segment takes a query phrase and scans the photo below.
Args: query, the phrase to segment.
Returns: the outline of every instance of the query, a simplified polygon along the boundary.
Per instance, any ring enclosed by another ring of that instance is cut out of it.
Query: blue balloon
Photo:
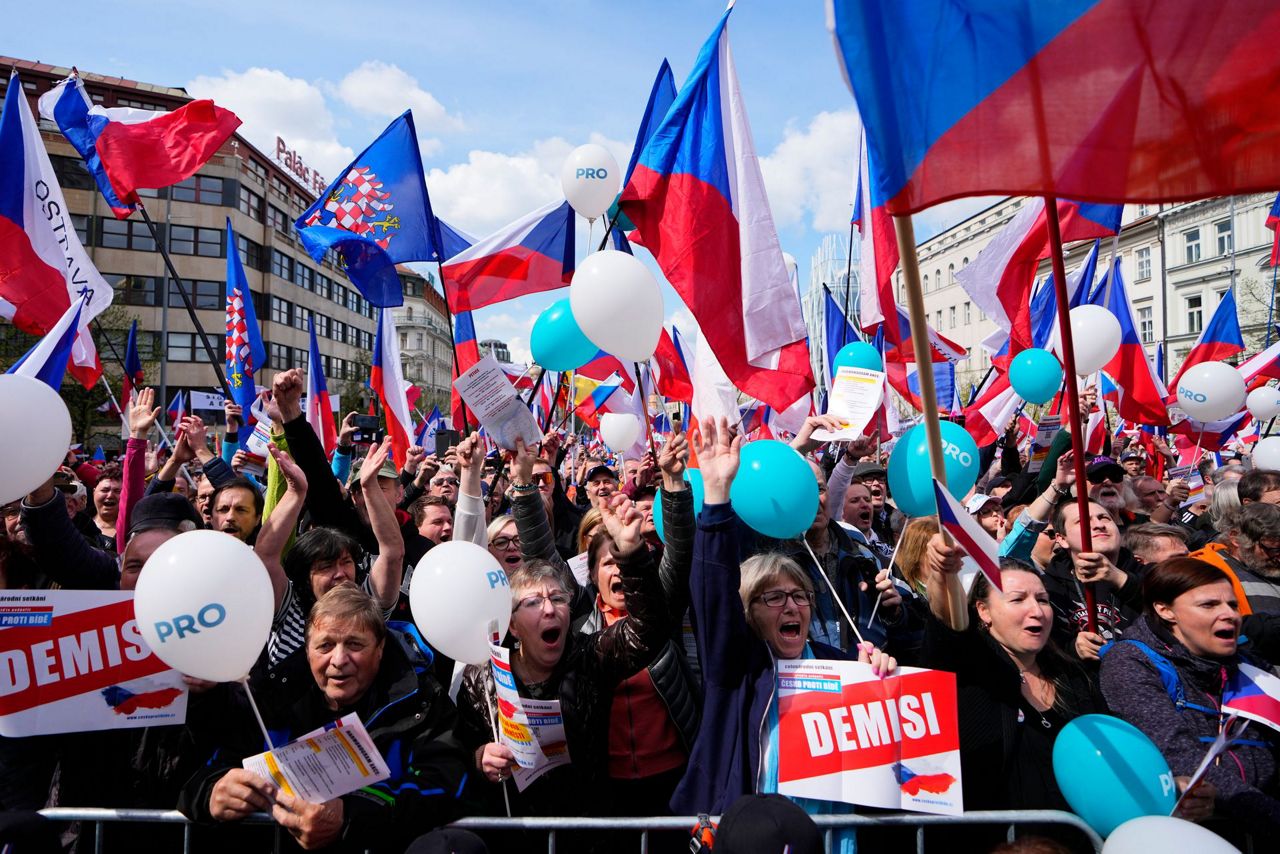
[[[807,531],[816,518],[819,498],[815,474],[806,459],[787,444],[776,440],[757,440],[742,447],[740,468],[730,487],[730,500],[736,514],[757,532],[776,539],[790,539]]]
[[[892,498],[899,510],[910,517],[934,515],[937,511],[932,482],[932,471],[925,425],[920,424],[909,429],[898,441],[891,455],[887,469],[887,480]],[[974,485],[979,474],[979,452],[973,437],[962,427],[950,421],[940,421],[940,428],[948,491],[957,498],[963,497]]]
[[[882,357],[876,348],[870,344],[860,341],[848,343],[838,351],[833,360],[833,372],[838,372],[840,366],[879,371],[884,371]]]
[[[575,370],[593,359],[599,351],[598,347],[589,340],[581,330],[571,312],[569,298],[564,298],[554,303],[539,315],[531,331],[530,348],[534,361],[547,370],[562,371]]]
[[[1168,816],[1178,797],[1173,774],[1157,746],[1135,726],[1110,715],[1092,714],[1076,718],[1064,727],[1055,740],[1053,751],[1053,769],[1059,787],[1070,808],[1104,838],[1122,824],[1137,817],[1153,815]]]
[[[1038,348],[1029,348],[1021,351],[1011,359],[1008,374],[1010,383],[1019,396],[1031,404],[1042,404],[1050,402],[1061,386],[1064,372],[1061,363],[1048,351]]]
[[[693,505],[693,511],[695,520],[700,513],[704,503],[704,486],[700,469],[687,469],[684,475],[684,479],[689,485],[689,489],[692,493]],[[662,489],[658,488],[653,507],[653,518],[656,531],[659,537],[665,541],[662,513]]]

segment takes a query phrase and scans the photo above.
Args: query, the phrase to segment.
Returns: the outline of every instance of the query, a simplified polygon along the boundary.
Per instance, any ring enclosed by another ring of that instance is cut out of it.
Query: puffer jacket
[[[1111,712],[1138,727],[1158,746],[1176,777],[1193,774],[1220,729],[1220,715],[1187,707],[1180,709],[1167,691],[1157,667],[1140,647],[1121,641],[1103,652],[1101,667],[1101,687]],[[1217,810],[1247,824],[1255,833],[1280,831],[1280,780],[1276,763],[1280,752],[1280,736],[1269,728],[1251,722],[1235,744],[1207,770],[1206,779],[1218,789]],[[1187,702],[1216,710],[1221,706],[1223,686],[1242,660],[1249,660],[1240,654],[1225,660],[1211,660],[1194,655],[1154,618],[1145,615],[1126,630],[1125,639],[1141,642],[1169,661],[1175,668]]]
[[[602,791],[600,783],[607,775],[609,713],[615,685],[649,665],[670,634],[660,585],[647,549],[640,548],[634,555],[620,556],[615,552],[630,616],[590,636],[568,632],[565,650],[552,676],[542,683],[526,684],[515,677],[520,696],[540,700],[560,700],[570,763],[554,768],[533,782],[522,792],[508,788],[513,815],[563,815],[568,803],[578,815],[599,814]],[[494,740],[490,722],[497,713],[495,686],[489,665],[466,667],[458,696],[457,737],[473,756],[480,747]],[[497,785],[487,784],[485,796],[493,810],[502,811],[502,795]]]

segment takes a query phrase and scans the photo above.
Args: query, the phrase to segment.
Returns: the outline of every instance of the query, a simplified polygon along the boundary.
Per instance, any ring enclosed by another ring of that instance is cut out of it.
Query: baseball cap
[[[714,850],[719,854],[814,854],[824,851],[822,834],[809,816],[801,807],[779,794],[752,794],[743,796],[736,800],[723,815],[716,832]]]
[[[987,491],[989,492],[994,489],[1004,486],[1011,485],[1009,478],[1003,475],[997,475],[988,479],[986,486]]]
[[[852,479],[857,479],[870,476],[876,476],[882,479],[886,477],[886,469],[882,466],[873,462],[861,462],[856,465],[852,474]]]
[[[384,478],[397,479],[399,475],[394,463],[389,456],[384,462],[378,472],[378,478]],[[364,459],[360,458],[353,461],[347,483],[349,487],[358,481],[360,472]]]
[[[589,482],[597,476],[603,474],[615,481],[618,481],[618,475],[612,468],[604,464],[598,464],[590,469],[587,473],[584,482]]]
[[[1121,462],[1129,460],[1141,460],[1145,458],[1142,452],[1137,450],[1126,450],[1121,457]]]
[[[992,496],[981,493],[976,493],[965,502],[965,507],[969,514],[974,516],[978,515],[985,506],[991,503],[1000,504],[1000,499]]]
[[[130,516],[127,539],[144,531],[156,529],[166,529],[182,532],[193,530],[202,527],[202,523],[191,503],[184,497],[175,493],[156,493],[143,498],[133,507]]]
[[[1095,456],[1090,462],[1087,468],[1087,478],[1092,483],[1100,483],[1104,479],[1109,479],[1115,482],[1122,482],[1126,474],[1123,468],[1111,457],[1103,456]]]

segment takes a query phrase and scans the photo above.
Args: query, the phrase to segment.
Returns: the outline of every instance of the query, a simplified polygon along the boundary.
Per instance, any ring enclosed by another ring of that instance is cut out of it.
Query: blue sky
[[[412,2],[397,0],[377,3],[114,0],[110,3],[63,0],[55,13],[9,16],[0,47],[10,55],[163,85],[180,86],[235,110],[245,122],[243,134],[270,153],[277,133],[329,179],[406,107],[413,107],[436,213],[478,236],[560,195],[558,168],[570,149],[589,140],[606,144],[624,166],[655,74],[663,57],[670,59],[679,86],[725,5],[721,0],[630,2]],[[821,0],[740,0],[729,25],[733,51],[783,248],[798,259],[801,285],[808,283],[808,259],[826,232],[847,233],[857,139],[856,111],[839,72]],[[476,313],[478,335],[505,339],[523,357],[534,317],[562,292],[524,298]],[[921,240],[983,204],[965,202],[917,218]],[[666,316],[685,327],[690,317],[673,291],[663,283]]]

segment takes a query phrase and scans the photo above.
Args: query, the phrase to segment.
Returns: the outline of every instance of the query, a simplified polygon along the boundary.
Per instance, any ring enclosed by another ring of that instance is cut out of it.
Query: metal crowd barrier
[[[1049,810],[1006,811],[977,811],[951,816],[910,813],[863,815],[822,815],[813,817],[816,824],[825,831],[826,851],[831,852],[834,830],[849,828],[914,827],[916,837],[916,852],[925,853],[925,828],[964,825],[1006,825],[1008,840],[1015,840],[1017,825],[1049,824],[1075,828],[1087,838],[1097,853],[1102,851],[1103,840],[1081,819],[1072,813]],[[640,833],[640,854],[648,853],[648,833],[654,831],[689,831],[697,822],[697,816],[683,817],[591,818],[571,817],[513,818],[470,817],[459,820],[450,826],[469,830],[538,831],[547,832],[547,854],[557,852],[557,833],[568,831],[593,831],[598,832],[631,831]],[[48,820],[60,822],[79,822],[93,825],[94,854],[102,853],[104,825],[110,823],[154,823],[183,825],[183,854],[189,851],[194,825],[180,812],[168,810],[81,808],[50,808],[38,811]],[[270,814],[260,813],[244,819],[247,824],[272,825]]]

